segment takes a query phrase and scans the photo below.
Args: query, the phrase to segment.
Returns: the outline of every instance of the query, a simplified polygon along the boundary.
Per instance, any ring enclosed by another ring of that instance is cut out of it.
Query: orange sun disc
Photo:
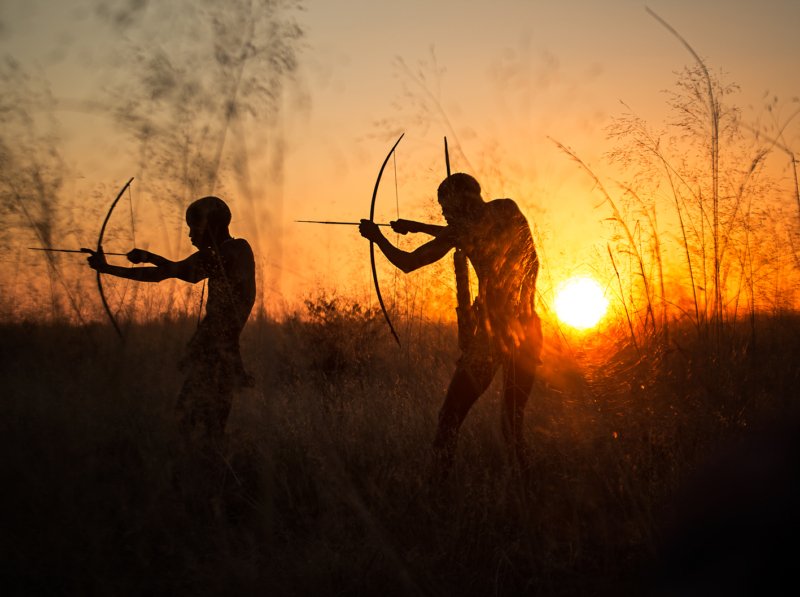
[[[596,326],[606,313],[609,304],[599,283],[590,277],[573,277],[562,283],[558,288],[555,295],[554,308],[559,319],[566,324],[579,330],[585,330]]]

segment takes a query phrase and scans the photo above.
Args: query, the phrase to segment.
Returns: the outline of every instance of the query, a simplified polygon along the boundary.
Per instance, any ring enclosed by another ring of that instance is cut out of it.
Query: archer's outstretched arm
[[[446,255],[454,246],[444,233],[440,235],[410,252],[404,251],[396,247],[383,235],[378,226],[369,220],[361,220],[359,231],[364,237],[376,243],[383,253],[391,263],[406,273],[410,272],[437,261]]]
[[[424,233],[434,237],[446,230],[446,226],[419,222],[403,219],[398,219],[389,223],[394,232],[404,235],[408,233]]]
[[[177,278],[191,283],[195,283],[207,277],[201,262],[199,253],[195,253],[183,260],[175,262],[153,253],[138,249],[134,249],[127,254],[128,259],[133,263],[151,263],[156,267],[145,267],[127,268],[108,264],[103,253],[93,253],[88,259],[89,266],[99,272],[122,278],[143,282],[158,282],[171,278]]]

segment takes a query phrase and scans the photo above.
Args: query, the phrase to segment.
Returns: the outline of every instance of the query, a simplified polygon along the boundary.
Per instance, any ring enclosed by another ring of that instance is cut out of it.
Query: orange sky
[[[262,131],[246,131],[253,205],[243,205],[235,187],[226,188],[234,213],[233,233],[256,240],[271,301],[290,303],[320,288],[369,297],[371,285],[366,243],[353,228],[293,224],[294,219],[356,220],[366,216],[377,169],[398,133],[406,134],[385,174],[375,216],[383,222],[399,216],[429,220],[436,216],[435,189],[444,174],[442,136],[450,137],[452,168],[477,174],[488,197],[509,196],[518,200],[539,233],[549,270],[543,279],[555,285],[568,274],[589,270],[608,240],[605,210],[594,207],[602,201],[585,176],[547,137],[573,148],[591,166],[605,173],[606,127],[624,102],[657,126],[666,116],[663,90],[673,87],[676,72],[692,61],[685,48],[646,12],[644,3],[626,0],[546,2],[514,0],[376,3],[356,0],[313,0],[295,15],[305,34],[295,82],[286,89],[278,129],[285,151],[279,178],[265,174],[276,147],[261,151]],[[6,0],[0,8],[0,51],[50,81],[55,97],[89,101],[112,83],[124,79],[129,57],[115,52],[130,38],[167,51],[190,51],[192,31],[182,28],[179,7],[165,23],[161,3],[20,1]],[[657,0],[646,4],[685,36],[715,72],[720,69],[743,89],[734,101],[745,109],[745,121],[754,122],[769,92],[787,103],[798,96],[800,3],[789,1],[736,2]],[[65,156],[80,179],[66,186],[75,189],[111,187],[138,173],[137,155],[105,118],[65,111],[58,113]],[[189,247],[175,239],[186,230],[165,231],[148,202],[146,173],[137,183],[137,244],[173,257]],[[98,26],[98,13],[130,16],[117,30]],[[800,126],[787,131],[795,149],[800,145]],[[84,242],[91,243],[98,227],[88,222]],[[420,277],[415,284],[422,287],[431,280]]]

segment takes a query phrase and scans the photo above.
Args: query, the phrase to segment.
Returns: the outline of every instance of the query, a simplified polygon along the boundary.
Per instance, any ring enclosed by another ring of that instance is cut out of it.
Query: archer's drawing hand
[[[108,265],[104,253],[102,249],[98,251],[92,251],[90,256],[87,259],[89,266],[100,273],[103,273],[107,271]]]
[[[405,235],[406,234],[419,232],[418,223],[414,221],[405,219],[398,219],[390,222],[390,226],[394,232]]]
[[[132,263],[136,264],[143,263],[150,263],[151,261],[152,254],[148,251],[140,249],[134,248],[126,254],[127,259]]]
[[[382,238],[382,234],[380,231],[378,226],[372,221],[365,219],[360,219],[359,232],[365,238],[373,242],[378,242]]]

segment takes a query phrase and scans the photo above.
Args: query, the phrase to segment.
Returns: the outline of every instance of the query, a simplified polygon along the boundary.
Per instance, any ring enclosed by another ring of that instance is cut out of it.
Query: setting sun
[[[556,292],[554,305],[557,316],[563,322],[577,329],[583,330],[594,327],[606,313],[608,306],[608,302],[599,283],[590,277],[573,277],[561,284]]]

